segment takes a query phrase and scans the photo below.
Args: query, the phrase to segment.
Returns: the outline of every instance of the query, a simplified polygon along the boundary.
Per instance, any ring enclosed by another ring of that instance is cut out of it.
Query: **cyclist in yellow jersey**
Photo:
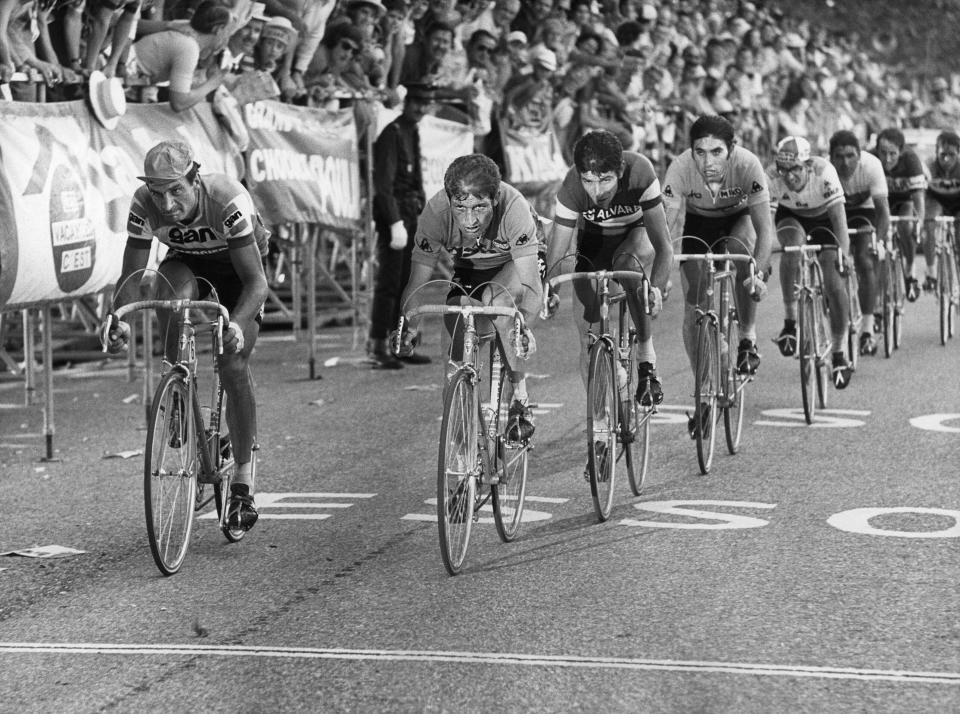
[[[248,192],[237,180],[217,174],[201,176],[190,145],[177,139],[161,142],[149,150],[144,161],[143,185],[134,193],[127,224],[128,235],[115,303],[118,307],[140,298],[140,280],[128,279],[146,266],[154,237],[170,249],[158,268],[157,299],[206,299],[213,289],[230,314],[230,322],[224,336],[224,354],[219,358],[222,381],[227,399],[226,415],[236,466],[236,478],[232,484],[228,518],[231,526],[249,530],[259,518],[253,499],[252,449],[256,439],[256,404],[249,361],[259,333],[263,305],[268,291],[262,260],[266,253],[269,236]],[[171,315],[165,311],[157,311],[162,334],[166,335],[165,353],[168,361],[175,360],[179,332],[170,326]],[[108,349],[115,352],[126,346],[130,327],[121,320],[109,334]]]
[[[890,214],[887,183],[880,159],[868,152],[862,152],[857,137],[849,130],[840,130],[831,137],[829,143],[830,160],[836,169],[844,192],[847,221],[851,229],[869,224],[873,226],[878,237],[886,236],[890,225]],[[877,256],[870,252],[871,244],[870,235],[856,234],[850,240],[858,280],[859,292],[858,297],[863,320],[859,340],[859,351],[861,355],[874,355],[877,351],[877,344],[873,335],[878,287]]]
[[[849,239],[842,186],[836,170],[827,159],[811,156],[810,144],[802,137],[789,136],[778,142],[775,163],[768,171],[771,193],[771,203],[779,242],[783,247],[810,244],[839,246],[844,262],[840,264],[831,251],[818,253],[818,260],[822,268],[825,294],[830,307],[830,322],[833,349],[832,362],[834,384],[839,389],[847,388],[853,373],[843,349],[848,328],[849,312],[848,294],[842,274],[849,254]],[[796,325],[798,302],[795,287],[800,261],[798,253],[783,253],[780,264],[780,277],[786,322],[777,340],[781,353],[785,356],[792,356],[797,348]]]
[[[769,210],[770,197],[765,173],[759,159],[747,149],[735,145],[734,128],[728,120],[718,116],[705,115],[698,118],[689,129],[690,148],[681,153],[667,169],[663,192],[667,221],[671,234],[685,236],[681,253],[721,252],[727,248],[732,253],[750,252],[759,266],[768,266],[773,240],[773,227]],[[738,346],[738,368],[741,373],[754,374],[761,363],[756,343],[756,304],[766,292],[765,275],[761,269],[756,276],[751,275],[747,264],[739,263],[735,302],[739,311],[741,340]],[[705,279],[706,267],[701,263],[692,261],[681,264],[681,273],[685,304],[683,328],[684,345],[695,375],[696,327],[696,308],[704,303],[708,286]],[[692,437],[697,436],[695,418],[691,417],[688,427]],[[703,419],[710,419],[706,411],[702,409]]]

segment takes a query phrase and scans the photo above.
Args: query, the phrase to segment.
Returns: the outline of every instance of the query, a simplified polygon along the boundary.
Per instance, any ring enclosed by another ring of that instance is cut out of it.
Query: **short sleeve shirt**
[[[950,169],[943,169],[935,157],[926,164],[930,175],[928,191],[935,199],[954,202],[960,199],[960,161],[955,162]]]
[[[859,163],[849,178],[841,179],[841,184],[844,192],[846,208],[851,209],[874,208],[874,198],[886,198],[888,194],[888,188],[881,161],[871,153],[861,151]]]
[[[643,225],[643,211],[651,209],[662,202],[660,184],[652,164],[645,156],[632,152],[623,152],[625,167],[616,192],[607,208],[601,208],[593,205],[581,183],[580,175],[576,167],[570,169],[564,179],[557,195],[554,220],[557,224],[574,229],[580,217],[585,221],[580,240],[599,237],[623,240],[632,229]]]
[[[829,161],[821,157],[812,157],[805,162],[808,170],[808,179],[804,187],[798,192],[791,191],[777,172],[775,165],[769,167],[767,173],[770,184],[771,200],[772,207],[781,206],[802,217],[811,218],[824,216],[830,207],[844,201],[844,192],[835,168]]]
[[[434,266],[443,250],[452,255],[454,268],[472,268],[480,270],[500,267],[518,257],[536,256],[538,251],[538,220],[527,199],[515,188],[501,181],[499,199],[494,208],[494,214],[485,234],[479,241],[462,235],[446,192],[441,190],[428,200],[419,218],[411,261]]]
[[[230,263],[229,249],[242,247],[255,242],[262,257],[267,253],[269,233],[263,225],[248,192],[238,181],[223,175],[214,174],[202,178],[200,189],[199,208],[196,218],[187,224],[165,220],[154,202],[146,185],[140,186],[134,194],[127,222],[128,243],[148,248],[154,237],[171,250],[182,254],[201,257],[224,263]]]
[[[904,148],[900,155],[897,163],[889,172],[885,172],[887,182],[890,201],[893,205],[909,200],[914,191],[926,189],[927,183],[922,164],[918,156],[912,149]]]
[[[711,188],[698,169],[691,149],[684,150],[668,167],[664,181],[663,198],[666,208],[679,208],[683,203],[687,213],[711,217],[727,216],[738,213],[751,206],[768,204],[770,200],[767,177],[760,161],[753,153],[736,145],[729,154],[728,164],[723,181],[718,185]]]

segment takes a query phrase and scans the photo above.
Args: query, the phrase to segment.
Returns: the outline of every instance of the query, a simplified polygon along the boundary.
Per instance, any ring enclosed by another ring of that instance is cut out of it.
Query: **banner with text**
[[[119,274],[125,240],[125,223],[132,193],[140,183],[136,176],[142,172],[142,158],[148,148],[164,138],[179,137],[191,143],[204,170],[238,176],[241,166],[235,149],[208,106],[202,104],[178,115],[165,104],[131,105],[117,127],[109,132],[93,119],[83,102],[44,103],[0,102],[0,214],[5,218],[0,227],[0,308],[7,309],[96,293],[111,285]]]
[[[443,189],[443,179],[446,169],[454,158],[472,153],[474,138],[469,126],[462,123],[427,115],[419,123],[423,187],[427,199]]]
[[[359,192],[359,158],[357,133],[352,109],[331,111],[296,106],[272,100],[244,104],[243,111],[251,142],[247,157],[247,183],[255,202],[267,224],[294,222],[316,223],[334,228],[359,228],[361,219],[361,204]]]
[[[530,199],[538,213],[543,217],[552,218],[554,205],[553,200],[559,187],[569,168],[564,161],[559,143],[553,130],[543,133],[509,130],[501,122],[501,134],[506,172],[505,180],[514,186]]]

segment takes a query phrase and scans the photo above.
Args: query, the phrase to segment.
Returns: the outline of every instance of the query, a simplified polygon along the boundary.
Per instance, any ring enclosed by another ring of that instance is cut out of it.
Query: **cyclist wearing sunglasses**
[[[809,142],[802,137],[788,136],[778,143],[774,165],[768,171],[771,199],[778,239],[782,247],[815,244],[824,246],[837,245],[842,255],[842,264],[830,250],[817,255],[822,269],[826,299],[830,306],[830,322],[832,342],[834,349],[832,359],[834,384],[839,389],[845,388],[851,379],[852,370],[843,350],[848,326],[848,297],[843,275],[849,255],[849,240],[843,189],[836,169],[826,158],[812,156]],[[782,253],[779,273],[785,313],[784,326],[776,341],[783,356],[792,356],[797,350],[796,326],[798,303],[794,288],[800,261],[798,253]]]

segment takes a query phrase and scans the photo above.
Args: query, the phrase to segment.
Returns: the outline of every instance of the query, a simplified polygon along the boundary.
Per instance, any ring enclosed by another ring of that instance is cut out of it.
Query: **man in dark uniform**
[[[374,369],[399,369],[405,361],[410,364],[430,363],[429,357],[413,352],[398,358],[389,349],[388,336],[398,323],[401,308],[399,297],[409,278],[412,252],[418,217],[425,203],[422,175],[418,123],[433,100],[433,92],[428,85],[408,83],[403,112],[399,117],[385,127],[375,142],[373,150],[373,176],[374,192],[373,213],[377,237],[377,267],[367,347],[367,352]]]

